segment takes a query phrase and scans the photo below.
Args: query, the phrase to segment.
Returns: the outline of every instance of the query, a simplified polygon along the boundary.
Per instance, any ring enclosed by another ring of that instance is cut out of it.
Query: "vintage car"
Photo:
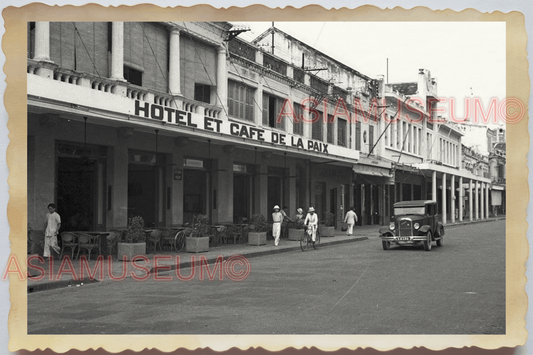
[[[394,214],[391,218],[389,226],[384,226],[380,228],[379,233],[382,240],[382,246],[384,250],[389,250],[392,243],[399,245],[416,245],[423,244],[425,251],[431,251],[432,242],[436,240],[437,246],[442,246],[444,233],[444,226],[438,221],[437,206],[436,201],[424,200],[416,200],[414,201],[405,201],[394,203]]]

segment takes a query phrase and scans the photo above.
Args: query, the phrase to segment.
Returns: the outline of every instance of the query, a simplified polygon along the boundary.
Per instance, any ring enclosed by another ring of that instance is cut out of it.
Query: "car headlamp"
[[[390,230],[394,230],[395,229],[395,225],[394,222],[390,222],[389,227]]]
[[[414,226],[414,228],[418,230],[420,227],[419,223],[415,223]]]

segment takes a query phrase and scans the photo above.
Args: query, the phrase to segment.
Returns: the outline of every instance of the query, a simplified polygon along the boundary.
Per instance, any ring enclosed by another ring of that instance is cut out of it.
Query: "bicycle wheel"
[[[320,244],[320,233],[318,229],[317,228],[315,242],[313,245],[314,249],[316,250]]]
[[[307,249],[308,245],[308,235],[305,229],[304,230],[300,238],[300,246],[302,251],[306,251],[304,250]]]
[[[184,249],[185,245],[185,235],[184,231],[179,231],[176,235],[174,241],[174,247],[177,253],[181,252]]]

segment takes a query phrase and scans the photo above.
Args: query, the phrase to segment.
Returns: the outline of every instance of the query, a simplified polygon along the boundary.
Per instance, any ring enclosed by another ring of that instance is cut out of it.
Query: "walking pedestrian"
[[[277,245],[278,247],[281,230],[281,224],[283,220],[283,216],[278,205],[275,205],[273,209],[274,211],[272,214],[273,223],[272,232],[274,239],[274,243],[276,247]]]
[[[348,227],[347,230],[347,235],[350,236],[353,234],[353,228],[355,224],[358,220],[358,218],[355,212],[354,211],[354,207],[350,207],[350,208],[346,214],[344,221],[345,224],[346,222]]]
[[[57,242],[57,237],[59,230],[61,226],[61,220],[59,214],[55,211],[56,205],[51,202],[48,206],[48,213],[46,214],[46,218],[44,226],[45,234],[44,248],[43,257],[54,257],[50,253],[50,248],[52,248],[56,253],[60,254],[60,249]]]
[[[316,213],[315,215],[315,211],[314,207],[310,207],[306,216],[304,223],[304,225],[306,225],[311,229],[312,237],[312,242],[314,246],[316,238],[316,233],[318,226],[318,217]]]

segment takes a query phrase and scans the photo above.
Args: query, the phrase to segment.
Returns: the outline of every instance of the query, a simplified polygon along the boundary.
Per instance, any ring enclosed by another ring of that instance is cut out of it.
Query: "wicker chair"
[[[77,237],[74,233],[68,232],[64,232],[60,234],[61,238],[61,250],[60,259],[64,258],[63,257],[63,254],[66,248],[70,248],[71,250],[71,257],[73,260],[75,250],[78,246],[78,242]]]
[[[157,249],[158,244],[159,246],[159,250],[161,250],[161,242],[162,230],[160,229],[152,229],[154,230],[150,230],[147,234],[147,241],[150,245],[154,245],[153,246],[154,253]]]
[[[78,249],[77,258],[79,258],[79,256],[81,249],[86,249],[88,252],[88,260],[90,260],[90,256],[91,252],[94,248],[98,250],[98,254],[101,254],[101,249],[98,236],[92,236],[88,234],[84,233],[79,233],[77,237],[78,239]]]

